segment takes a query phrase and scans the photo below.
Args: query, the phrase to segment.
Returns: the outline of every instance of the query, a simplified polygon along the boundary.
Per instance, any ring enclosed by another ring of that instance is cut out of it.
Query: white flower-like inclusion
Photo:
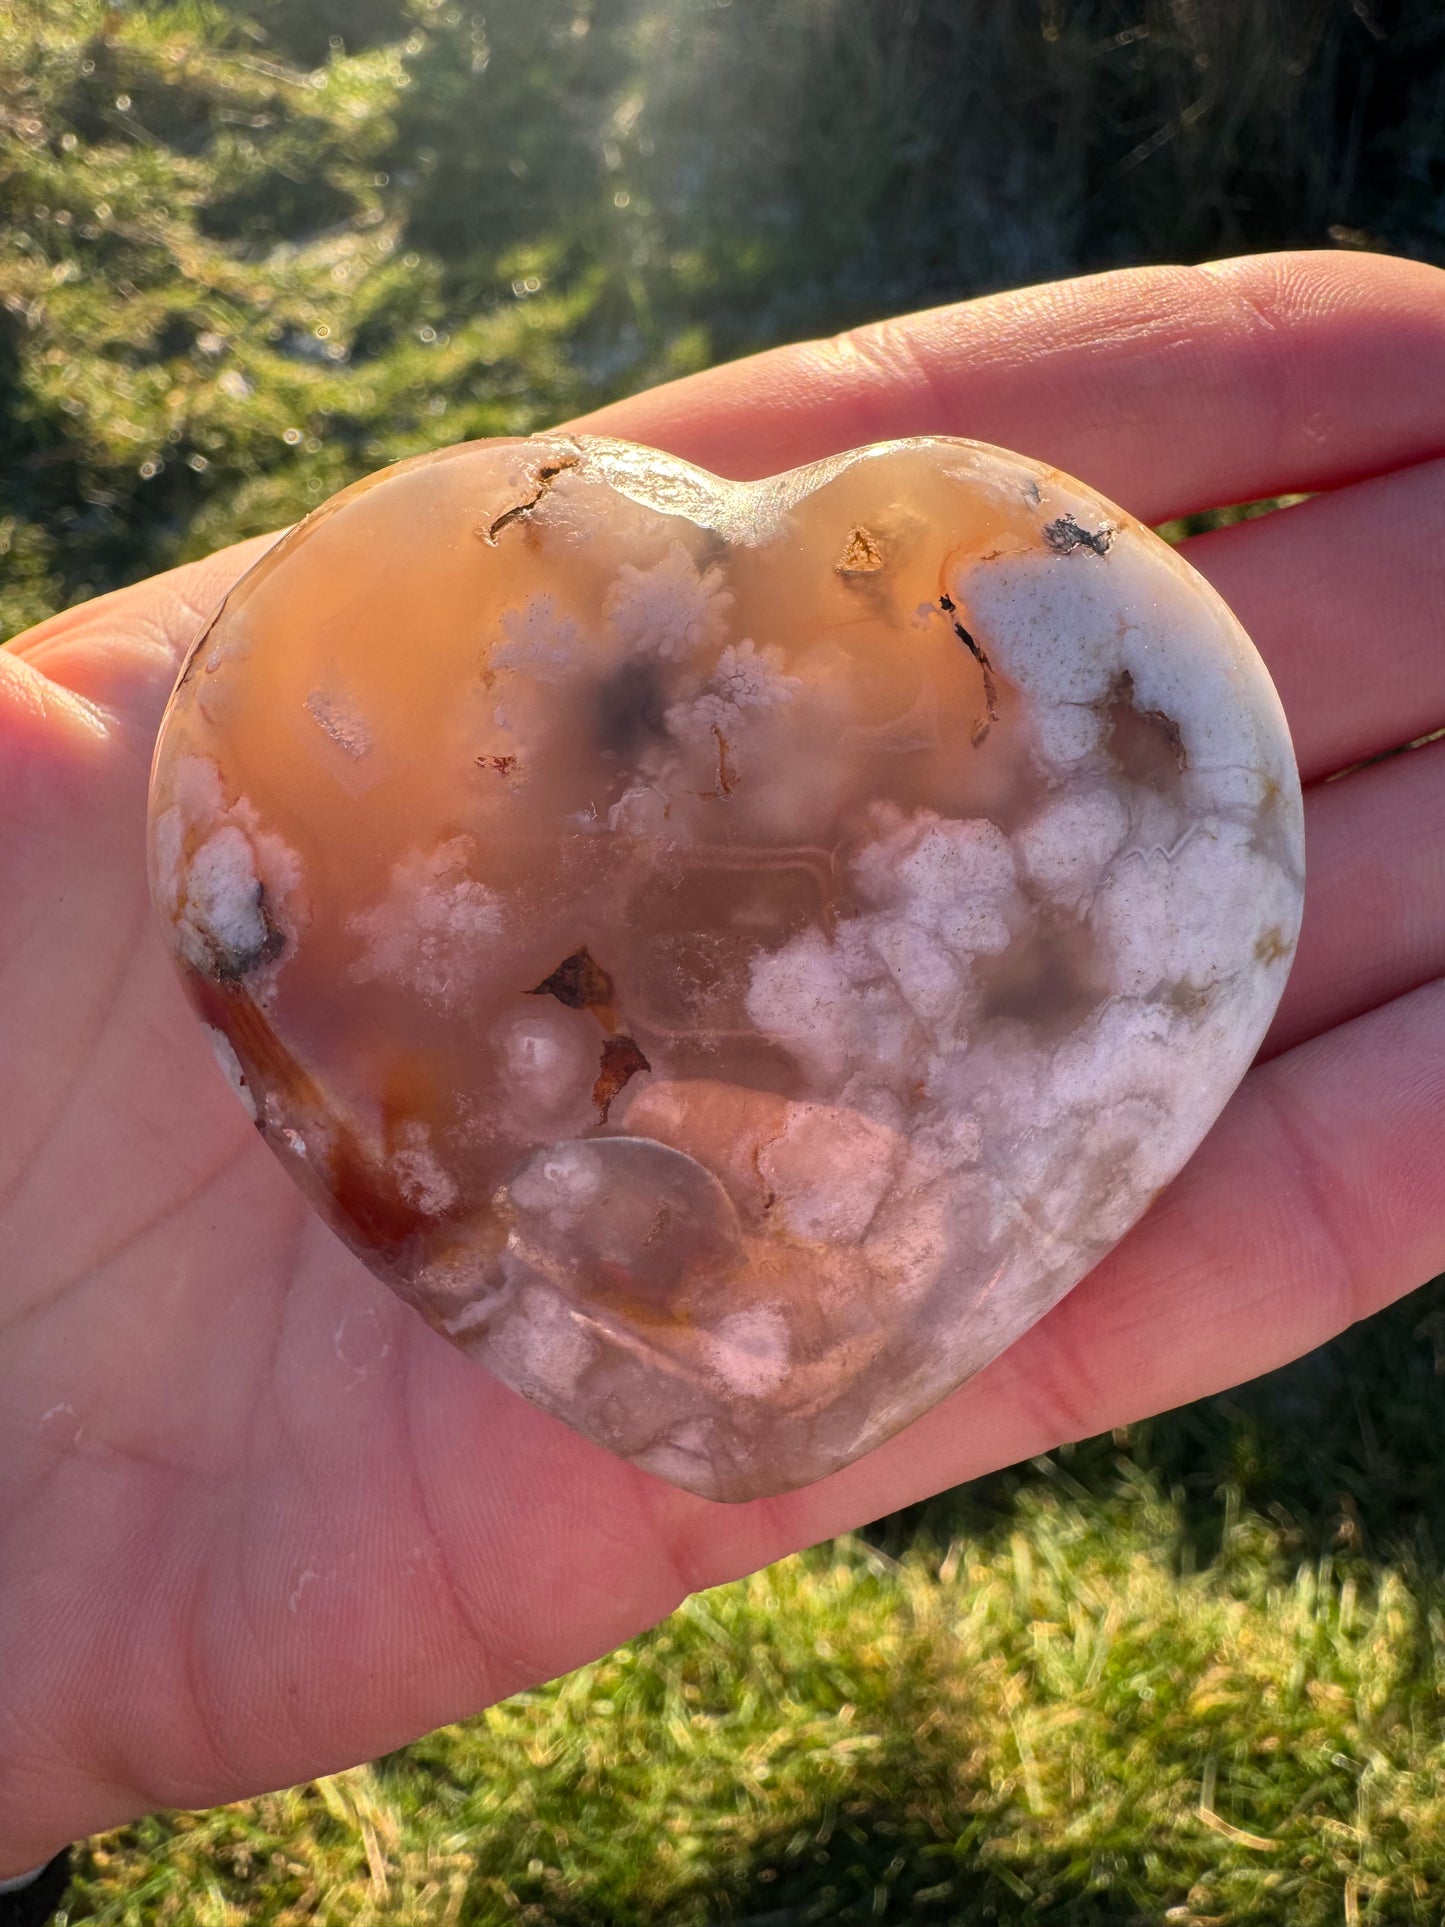
[[[1197,1146],[1253,1057],[1277,1002],[1301,921],[1303,813],[1284,720],[1258,658],[1218,598],[1149,532],[1078,484],[1017,456],[947,440],[886,445],[751,486],[724,483],[655,453],[585,437],[478,445],[390,471],[307,522],[234,592],[179,689],[158,752],[151,821],[153,893],[224,1070],[265,1137],[351,1245],[439,1328],[527,1396],[634,1463],[716,1499],[783,1490],[847,1464],[1012,1343],[1124,1233]]]

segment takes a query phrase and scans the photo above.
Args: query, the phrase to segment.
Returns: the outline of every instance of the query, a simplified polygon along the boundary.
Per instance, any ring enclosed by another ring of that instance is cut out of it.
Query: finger
[[[876,1453],[813,1488],[756,1506],[755,1536],[742,1547],[726,1534],[720,1559],[709,1548],[715,1508],[673,1504],[666,1519],[676,1563],[706,1585],[989,1470],[1226,1388],[1287,1362],[1445,1270],[1445,1166],[1437,1152],[1445,1115],[1445,986],[1433,983],[1255,1069],[1192,1162],[1121,1246],[1038,1325],[977,1378]]]
[[[1445,461],[1435,461],[1353,485],[1288,509],[1189,540],[1181,550],[1224,596],[1263,653],[1289,718],[1302,775],[1309,782],[1420,737],[1445,724],[1445,548],[1438,536],[1445,519]]]
[[[277,541],[280,531],[247,540],[199,560],[65,610],[16,637],[2,653],[20,661],[115,721],[139,723],[142,734],[154,728],[179,667],[199,631],[236,580]]]
[[[961,434],[1015,448],[1072,472],[1147,521],[1274,494],[1321,489],[1445,453],[1445,277],[1426,265],[1354,252],[1256,255],[1199,267],[1133,269],[1030,288],[875,324],[829,340],[777,349],[664,386],[586,417],[576,426],[662,446],[726,475],[749,479],[864,443],[916,434]]]
[[[21,818],[36,786],[38,770],[55,771],[66,753],[82,759],[104,740],[104,721],[90,704],[70,690],[54,684],[32,664],[8,650],[0,649],[0,797],[4,803],[0,821],[13,827]]]
[[[1339,781],[1314,787],[1305,799],[1309,876],[1301,941],[1286,992],[1261,1052],[1266,1058],[1445,974],[1445,746],[1437,743],[1371,766]]]

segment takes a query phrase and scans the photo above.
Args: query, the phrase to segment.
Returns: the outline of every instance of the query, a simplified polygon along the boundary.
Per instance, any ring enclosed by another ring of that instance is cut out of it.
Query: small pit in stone
[[[1182,793],[1181,777],[1189,764],[1179,723],[1163,711],[1138,707],[1132,677],[1126,670],[1116,678],[1102,707],[1107,727],[1105,750],[1121,774],[1141,786],[1177,799]]]
[[[1106,522],[1097,530],[1088,530],[1071,515],[1066,514],[1045,525],[1043,532],[1046,543],[1057,555],[1068,556],[1083,550],[1102,557],[1107,554],[1117,530],[1113,524]]]
[[[1254,946],[1254,954],[1257,960],[1266,965],[1275,963],[1291,955],[1294,945],[1286,940],[1283,933],[1278,926],[1272,926],[1261,934]]]
[[[838,573],[847,576],[874,574],[885,567],[884,557],[875,537],[865,528],[857,525],[850,532],[836,567]]]
[[[1150,994],[1153,999],[1163,1003],[1176,1014],[1185,1018],[1195,1017],[1209,1006],[1211,994],[1207,988],[1183,979],[1157,986]]]
[[[535,996],[550,995],[569,1009],[602,1011],[610,1009],[615,1002],[615,988],[611,976],[591,955],[584,945],[564,960],[527,994]]]
[[[651,1070],[650,1061],[632,1038],[623,1035],[606,1038],[602,1047],[599,1072],[592,1091],[592,1100],[597,1109],[599,1124],[607,1122],[612,1103],[634,1076]]]
[[[1026,1025],[1045,1040],[1056,1040],[1073,1031],[1108,994],[1107,970],[1095,937],[1086,921],[1042,913],[1032,929],[1014,940],[1004,952],[976,960],[975,977],[981,996],[982,1016],[986,1022],[1013,1020]]]

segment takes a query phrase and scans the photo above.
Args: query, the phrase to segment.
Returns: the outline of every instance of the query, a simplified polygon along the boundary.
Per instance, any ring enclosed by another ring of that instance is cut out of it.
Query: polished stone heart
[[[191,996],[262,1135],[341,1238],[428,1321],[531,1400],[632,1462],[705,1496],[732,1500],[793,1488],[845,1464],[908,1423],[1012,1342],[1095,1265],[1188,1159],[1246,1069],[1278,1004],[1303,904],[1301,795],[1280,702],[1250,641],[1213,591],[1151,531],[1056,470],[977,443],[939,438],[880,444],[756,484],[729,484],[652,450],[586,437],[476,443],[403,464],[348,489],[283,538],[233,591],[189,657],[161,731],[151,797],[152,891]]]

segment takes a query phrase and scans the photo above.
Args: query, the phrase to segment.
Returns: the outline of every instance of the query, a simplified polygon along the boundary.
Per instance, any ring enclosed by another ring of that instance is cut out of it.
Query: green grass
[[[1445,1464],[1439,1421],[1445,1290],[1436,1286],[1295,1366],[1242,1391],[999,1474],[689,1602],[660,1629],[588,1668],[365,1768],[225,1811],[149,1822],[90,1846],[71,1917],[121,1923],[449,1922],[578,1927],[721,1923],[1145,1923],[1438,1923],[1445,1894],[1445,1742],[1441,1721]]]
[[[990,288],[1116,264],[1284,245],[1375,245],[1445,262],[1445,22],[1433,0],[355,0],[194,0],[104,7],[99,0],[10,0],[0,24],[0,637],[82,597],[290,519],[384,461],[467,436],[530,430],[660,378],[785,338]],[[1445,1454],[1439,1422],[1445,1293],[1436,1287],[1270,1381],[979,1483],[701,1599],[611,1658],[367,1768],[216,1814],[157,1819],[88,1845],[70,1917],[121,1923],[443,1922],[544,1924],[890,1922],[1438,1923],[1445,1901],[1445,1777],[1439,1684],[1445,1621]]]

